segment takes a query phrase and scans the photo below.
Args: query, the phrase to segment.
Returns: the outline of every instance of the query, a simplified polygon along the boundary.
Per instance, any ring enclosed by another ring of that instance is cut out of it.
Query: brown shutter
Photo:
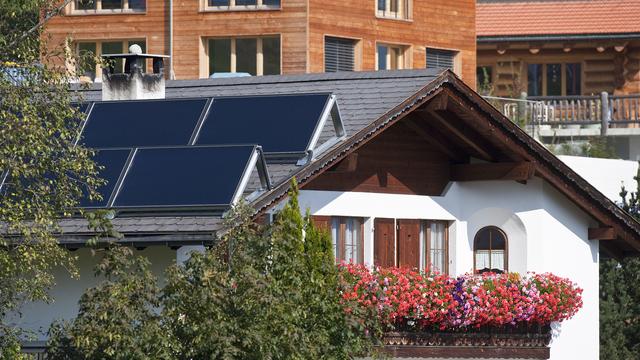
[[[398,222],[398,266],[402,267],[419,268],[419,262],[420,256],[419,252],[420,228],[420,220],[411,220],[399,219]]]
[[[315,215],[310,217],[313,223],[317,228],[322,229],[330,233],[331,231],[331,216],[319,216]]]
[[[376,218],[374,224],[374,265],[385,267],[391,267],[395,266],[395,232],[394,219]]]

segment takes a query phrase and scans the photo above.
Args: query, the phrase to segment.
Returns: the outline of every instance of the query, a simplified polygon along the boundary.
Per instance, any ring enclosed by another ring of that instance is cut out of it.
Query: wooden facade
[[[191,79],[207,77],[209,73],[207,47],[207,39],[270,36],[280,36],[281,74],[290,74],[324,71],[324,40],[328,36],[355,40],[355,70],[376,70],[376,44],[398,45],[404,50],[402,68],[425,68],[427,48],[456,51],[454,71],[471,86],[475,86],[475,2],[468,0],[436,0],[426,3],[414,0],[407,2],[410,6],[406,19],[392,19],[381,16],[376,10],[377,0],[337,1],[301,0],[282,0],[278,8],[219,10],[210,10],[204,1],[182,0],[173,2],[173,70],[176,79]],[[69,40],[73,44],[81,41],[130,40],[145,40],[147,53],[170,55],[170,22],[168,1],[146,0],[146,10],[133,12],[128,10],[80,12],[73,9],[73,3],[68,6],[63,15],[53,19],[46,25],[52,47]]]
[[[483,42],[481,38],[478,45],[477,59],[479,86],[484,86],[482,78],[486,74],[489,78],[488,89],[493,95],[518,98],[523,91],[530,96],[553,96],[598,95],[602,92],[619,95],[640,93],[640,41],[598,41],[568,42],[552,41],[544,43],[523,41],[515,42]],[[560,93],[550,93],[547,89],[547,75],[543,73],[541,93],[531,94],[529,64],[539,64],[545,66],[541,68],[547,70],[550,63],[560,65],[559,79],[561,86]],[[565,64],[579,64],[578,93],[572,93],[567,90],[568,77]]]

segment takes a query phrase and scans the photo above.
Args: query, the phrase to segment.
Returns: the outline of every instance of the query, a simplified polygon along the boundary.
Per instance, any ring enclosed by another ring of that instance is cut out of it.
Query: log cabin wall
[[[493,96],[518,97],[521,91],[527,92],[527,64],[580,63],[582,68],[581,77],[581,95],[597,95],[604,91],[613,94],[625,94],[640,93],[640,43],[628,42],[622,51],[616,51],[613,45],[604,45],[604,51],[598,52],[594,43],[573,45],[570,51],[566,52],[562,49],[562,45],[552,44],[556,48],[544,48],[550,44],[545,44],[537,54],[531,54],[528,45],[516,44],[482,44],[478,46],[477,63],[478,68],[487,66],[491,67],[491,78],[493,86]],[[498,54],[497,48],[504,48],[504,54]]]
[[[357,40],[358,54],[360,61],[356,61],[356,70],[376,70],[376,42],[404,46],[407,59],[406,68],[424,68],[426,64],[426,48],[432,48],[458,51],[455,71],[464,81],[475,88],[475,53],[476,49],[475,26],[475,1],[465,0],[433,0],[428,2],[416,0],[409,1],[413,8],[408,20],[398,19],[389,19],[376,15],[376,0],[355,0],[346,2],[334,0],[309,0],[309,46],[310,72],[324,72],[324,36],[344,37]]]
[[[334,1],[304,0],[281,0],[281,9],[232,11],[204,11],[204,0],[174,0],[173,67],[176,79],[189,79],[202,78],[208,76],[208,60],[206,50],[206,39],[216,37],[230,37],[280,35],[281,43],[281,74],[293,74],[324,71],[324,39],[326,35],[358,39],[360,43],[355,61],[355,70],[376,70],[376,42],[403,46],[407,49],[403,68],[424,68],[426,63],[426,48],[458,51],[455,61],[455,72],[471,86],[475,87],[475,2],[471,0],[436,0],[428,2],[408,0],[410,6],[409,19],[389,19],[376,16],[377,0]],[[53,18],[47,25],[47,31],[52,37],[52,45],[59,45],[69,37],[75,42],[85,40],[118,40],[145,39],[148,53],[169,54],[168,0],[146,0],[146,10],[139,13],[124,13],[120,12],[78,15],[69,5],[62,16]]]

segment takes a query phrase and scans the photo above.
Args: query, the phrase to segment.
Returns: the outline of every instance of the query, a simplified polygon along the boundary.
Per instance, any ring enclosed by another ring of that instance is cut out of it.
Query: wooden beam
[[[355,153],[351,153],[345,158],[338,163],[333,171],[338,172],[353,172],[356,170],[358,162],[358,153],[353,152]]]
[[[447,131],[456,137],[460,140],[467,146],[473,149],[482,159],[486,160],[491,161],[495,160],[494,156],[484,149],[478,144],[477,139],[472,139],[470,135],[462,131],[455,126],[449,121],[445,119],[438,113],[432,111],[428,113],[433,119]]]
[[[418,111],[425,111],[429,112],[434,111],[442,111],[447,110],[449,97],[447,93],[446,92],[442,92],[431,100],[421,109]]]
[[[494,180],[505,180],[526,181],[531,179],[535,173],[535,165],[530,162],[520,162],[516,163],[483,163],[471,164],[451,165],[450,177],[452,181],[471,181]]]
[[[613,227],[601,227],[597,228],[588,228],[588,240],[615,240],[617,237],[617,233]]]
[[[460,162],[465,160],[465,156],[461,152],[457,151],[450,145],[446,144],[436,137],[431,134],[421,126],[415,122],[414,118],[407,118],[406,124],[410,129],[414,131],[435,147],[440,151],[447,155],[451,159]]]

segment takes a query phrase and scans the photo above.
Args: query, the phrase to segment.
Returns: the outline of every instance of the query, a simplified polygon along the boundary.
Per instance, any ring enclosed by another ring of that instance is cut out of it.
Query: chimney
[[[143,54],[139,45],[135,44],[130,46],[128,54],[109,54],[101,56],[111,64],[103,68],[102,79],[102,101],[119,100],[154,99],[165,99],[164,59],[169,56],[161,55]],[[124,62],[124,73],[115,73],[114,63],[121,58]],[[153,73],[148,73],[144,72],[148,58],[152,60]]]

